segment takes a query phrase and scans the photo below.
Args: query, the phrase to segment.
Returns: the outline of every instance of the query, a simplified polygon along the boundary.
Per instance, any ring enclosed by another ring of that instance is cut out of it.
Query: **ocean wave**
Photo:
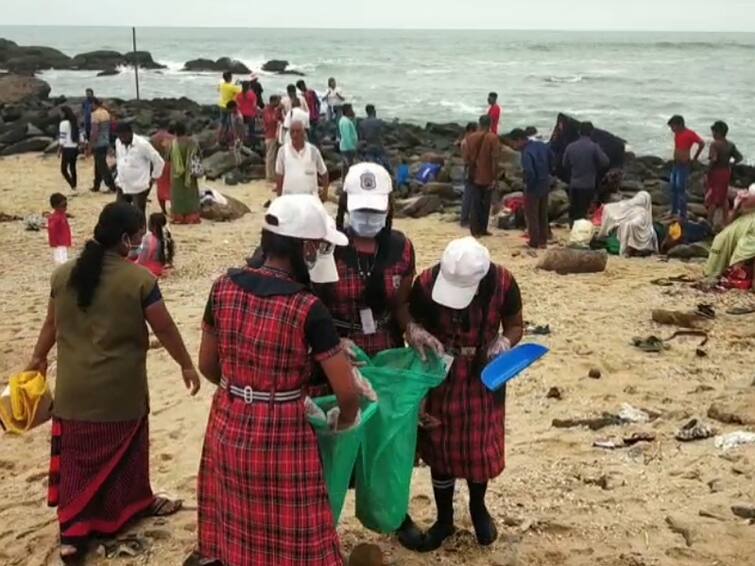
[[[456,112],[467,114],[471,114],[477,116],[482,112],[481,106],[469,104],[462,101],[455,100],[455,101],[444,100],[440,100],[437,104],[442,107],[449,109]]]
[[[545,78],[544,81],[547,83],[578,83],[584,81],[586,78],[582,75],[571,75],[569,76],[550,76]]]
[[[426,76],[437,75],[450,74],[452,71],[449,69],[412,69],[407,71],[407,75],[412,76]]]

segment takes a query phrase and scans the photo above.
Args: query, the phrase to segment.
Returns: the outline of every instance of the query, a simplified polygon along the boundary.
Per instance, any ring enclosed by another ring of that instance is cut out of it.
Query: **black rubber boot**
[[[488,546],[494,543],[498,537],[498,532],[496,526],[485,505],[485,496],[487,488],[487,482],[481,483],[468,482],[468,486],[470,495],[470,512],[476,535],[478,542],[481,546]]]
[[[396,532],[396,535],[400,544],[409,550],[418,551],[423,544],[424,540],[424,536],[408,514],[407,514],[402,524]]]
[[[436,550],[441,547],[444,541],[455,533],[453,504],[453,500],[455,488],[455,479],[433,473],[433,488],[437,511],[437,520],[424,536],[424,541],[420,550],[422,552],[430,552]]]

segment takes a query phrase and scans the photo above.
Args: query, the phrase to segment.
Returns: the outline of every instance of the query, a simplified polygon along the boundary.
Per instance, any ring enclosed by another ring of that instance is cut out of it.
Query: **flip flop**
[[[704,304],[698,304],[696,313],[701,316],[710,319],[714,319],[716,316],[715,311],[713,305],[702,303]]]
[[[146,516],[157,517],[166,517],[175,514],[183,508],[183,501],[179,499],[177,500],[172,500],[162,497],[156,497],[153,503],[146,512]]]
[[[732,315],[742,315],[751,314],[755,313],[755,306],[751,306],[749,307],[737,307],[727,310],[726,313]]]
[[[649,336],[645,338],[636,337],[632,339],[632,344],[639,349],[645,352],[652,353],[659,353],[668,348],[661,339],[655,336]]]

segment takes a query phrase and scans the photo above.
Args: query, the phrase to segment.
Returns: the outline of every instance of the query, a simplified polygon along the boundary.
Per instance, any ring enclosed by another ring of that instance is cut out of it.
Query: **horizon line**
[[[455,28],[435,27],[385,27],[381,26],[368,28],[343,26],[333,27],[297,26],[292,27],[280,26],[232,26],[210,25],[154,25],[70,24],[30,24],[13,23],[11,24],[0,24],[0,28],[26,27],[31,28],[91,28],[126,29],[130,28],[143,29],[210,29],[263,30],[318,31],[420,31],[445,32],[468,31],[495,32],[557,32],[580,33],[654,33],[683,34],[690,33],[713,34],[738,34],[755,36],[755,32],[748,30],[713,30],[701,29],[673,30],[661,28],[637,29],[617,28],[613,29],[601,28],[530,28],[522,27],[500,28],[460,27]]]

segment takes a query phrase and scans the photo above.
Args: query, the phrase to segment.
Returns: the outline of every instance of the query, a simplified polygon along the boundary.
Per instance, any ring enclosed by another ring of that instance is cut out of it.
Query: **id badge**
[[[443,363],[445,370],[445,376],[447,377],[449,373],[454,361],[454,357],[448,354],[443,354],[440,358],[442,363]]]
[[[363,334],[367,335],[371,335],[376,333],[376,326],[372,311],[370,308],[365,308],[360,310],[360,314],[361,324]]]

